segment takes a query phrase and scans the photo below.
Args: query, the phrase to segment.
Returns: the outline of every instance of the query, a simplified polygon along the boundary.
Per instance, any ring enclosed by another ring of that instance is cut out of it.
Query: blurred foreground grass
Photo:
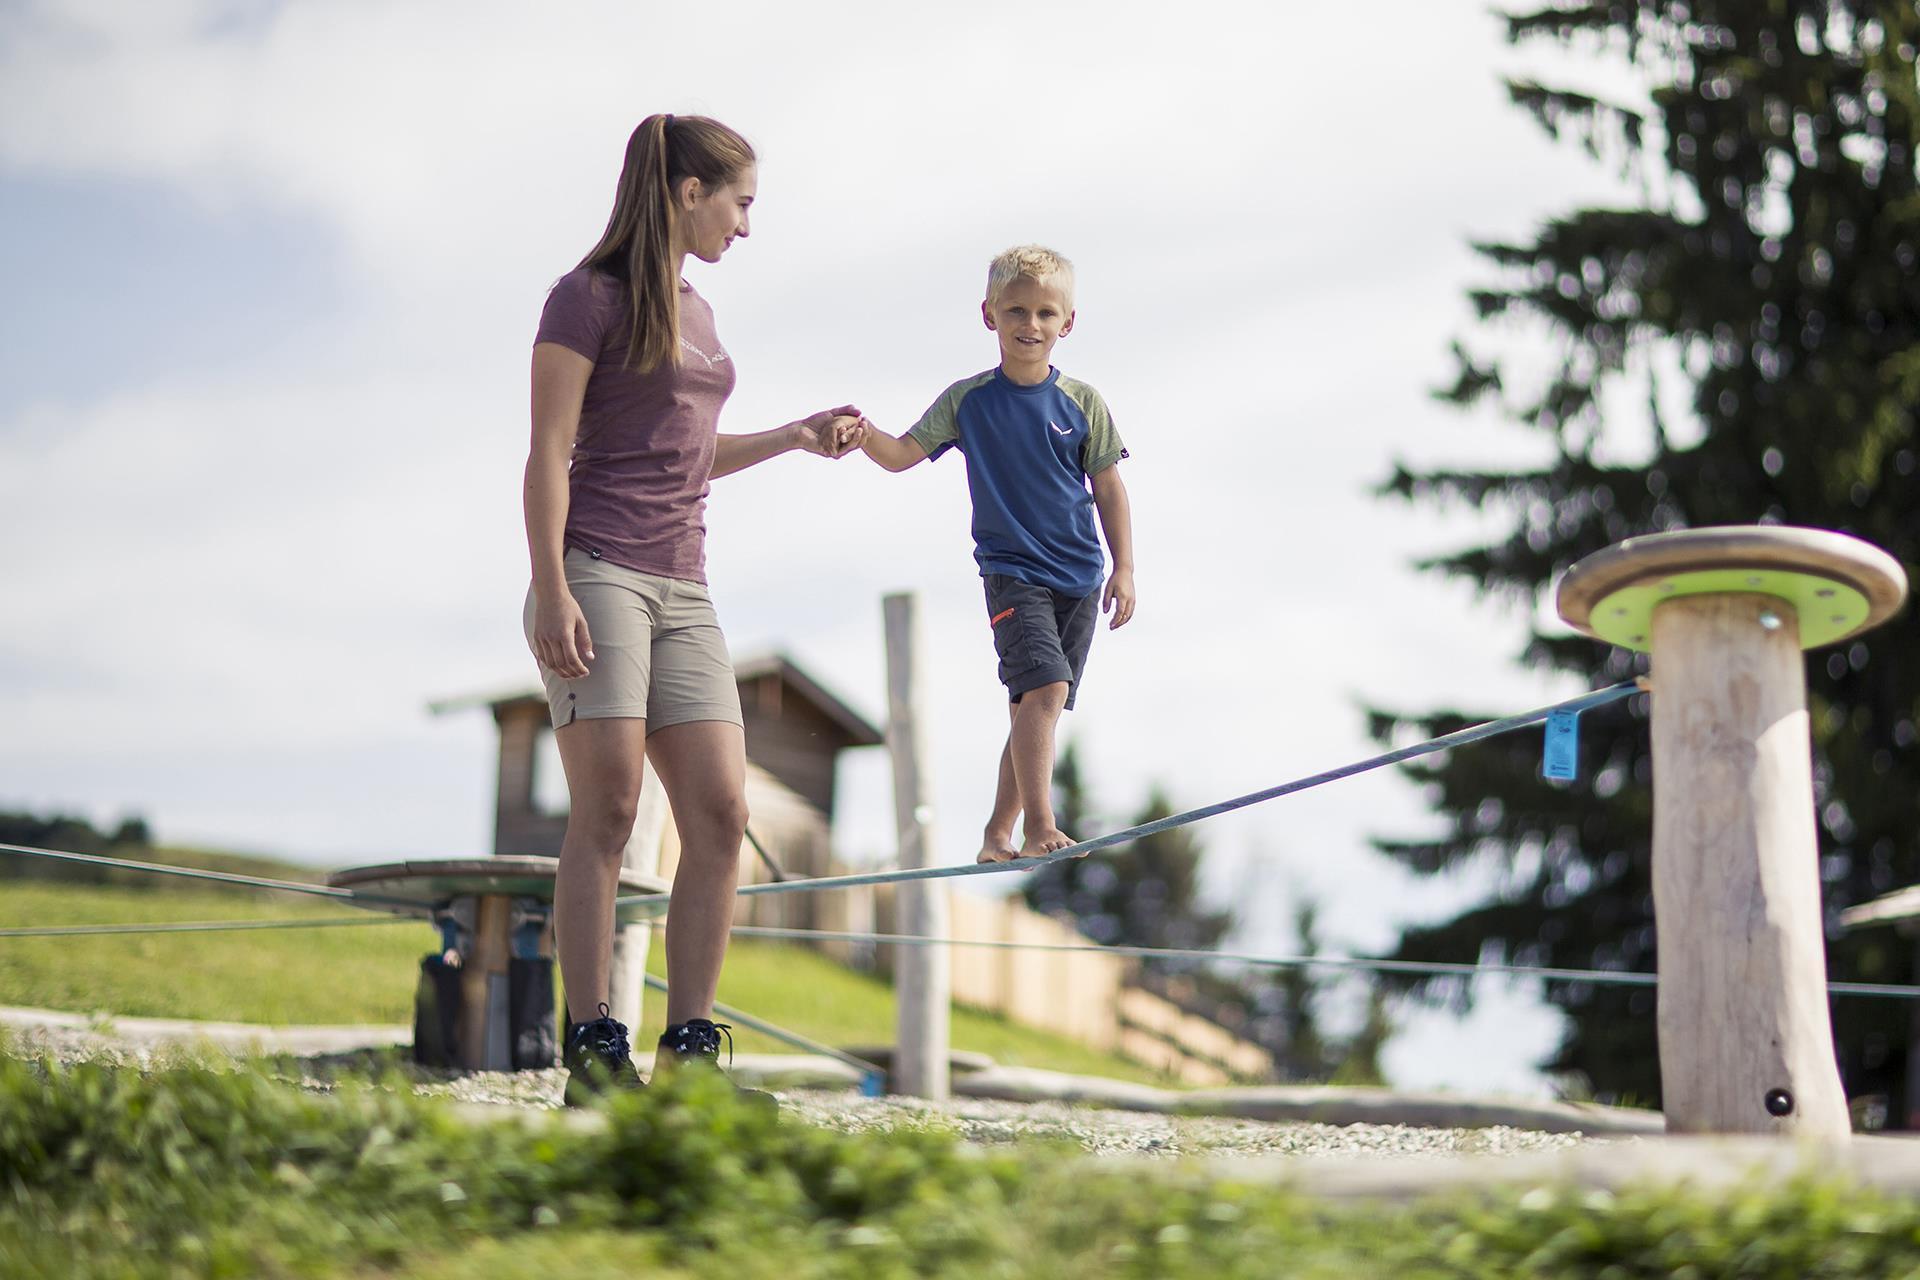
[[[0,938],[0,1004],[82,1012],[285,1025],[410,1023],[419,957],[436,948],[436,933],[422,922],[403,920],[345,927],[251,932]],[[817,1040],[840,1046],[891,1044],[896,1028],[892,987],[798,947],[741,941],[732,947],[720,987],[720,1000]],[[368,920],[370,913],[293,895],[152,878],[149,884],[87,884],[16,879],[0,881],[0,926],[260,919]],[[985,1053],[1000,1062],[1147,1082],[1163,1081],[1149,1069],[1069,1039],[958,1008],[951,1021],[953,1047]],[[635,1044],[648,1046],[659,1031],[662,998],[650,992]],[[792,1052],[779,1041],[738,1027],[735,1047],[745,1052]],[[304,870],[251,858],[243,864],[248,873],[291,880]],[[663,949],[656,933],[651,968],[664,974]]]
[[[779,1119],[698,1073],[614,1100],[600,1125],[578,1127],[556,1112],[492,1123],[408,1092],[350,1085],[333,1094],[306,1093],[262,1073],[179,1066],[147,1073],[92,1064],[69,1069],[0,1056],[0,1274],[61,1277],[272,1276],[610,1280],[635,1274],[793,1280],[811,1277],[1155,1277],[1454,1280],[1482,1277],[1795,1280],[1920,1276],[1920,1205],[1817,1181],[1710,1193],[1666,1187],[1581,1192],[1540,1187],[1395,1205],[1323,1203],[1292,1189],[1239,1182],[1216,1166],[1088,1161],[1061,1147],[966,1148],[936,1130],[845,1135]]]

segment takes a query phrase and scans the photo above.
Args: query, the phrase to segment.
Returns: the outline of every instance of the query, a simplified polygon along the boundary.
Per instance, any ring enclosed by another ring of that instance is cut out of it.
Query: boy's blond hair
[[[1040,245],[1024,245],[1008,249],[994,258],[989,266],[986,301],[991,306],[1006,288],[1023,276],[1058,289],[1061,293],[1068,312],[1073,310],[1074,270],[1071,262],[1058,252]]]

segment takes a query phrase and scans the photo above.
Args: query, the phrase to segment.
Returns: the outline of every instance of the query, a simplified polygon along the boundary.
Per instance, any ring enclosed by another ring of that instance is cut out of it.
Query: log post
[[[900,868],[927,867],[934,863],[927,780],[922,767],[922,678],[914,595],[894,593],[883,598],[888,682],[888,720],[885,739],[892,757]],[[909,946],[898,949],[893,970],[897,1003],[897,1049],[892,1065],[893,1092],[944,1101],[950,1093],[950,959],[944,947]],[[900,932],[927,937],[945,936],[948,913],[944,886],[932,881],[907,881],[896,886]]]
[[[1905,576],[1897,562],[1869,544],[1829,531],[1775,527],[1705,528],[1628,540],[1576,563],[1560,584],[1558,611],[1578,631],[1651,655],[1654,782],[1653,880],[1659,974],[1658,1029],[1662,1092],[1669,1131],[1679,1133],[1775,1133],[1844,1141],[1851,1129],[1835,1058],[1829,1014],[1802,649],[1845,640],[1891,617],[1905,599]]]
[[[645,976],[653,929],[650,918],[631,922],[615,921],[609,971],[609,1004],[612,1017],[628,1027],[634,1041],[638,1045],[643,1018],[643,995],[646,988]],[[669,814],[665,793],[655,770],[648,766],[644,771],[634,826],[623,852],[622,868],[650,877],[658,874],[662,837]],[[573,1010],[568,1016],[582,1021],[598,1015],[596,1010]]]
[[[462,959],[462,1010],[459,1065],[470,1070],[505,1071],[512,1070],[508,1017],[511,897],[500,894],[483,894],[474,899],[474,926],[471,949]]]

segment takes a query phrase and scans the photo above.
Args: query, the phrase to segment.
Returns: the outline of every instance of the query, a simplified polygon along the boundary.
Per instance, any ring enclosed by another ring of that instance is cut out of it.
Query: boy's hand
[[[851,404],[813,414],[795,424],[798,429],[798,444],[806,451],[830,458],[838,458],[858,445],[861,418],[858,410]]]
[[[1103,613],[1112,612],[1110,630],[1117,629],[1129,621],[1134,612],[1136,596],[1132,569],[1116,568],[1111,575],[1103,592],[1101,607]]]
[[[860,420],[856,415],[842,414],[834,417],[826,427],[820,430],[818,434],[823,446],[821,450],[823,456],[835,459],[842,457],[856,449],[860,438]]]

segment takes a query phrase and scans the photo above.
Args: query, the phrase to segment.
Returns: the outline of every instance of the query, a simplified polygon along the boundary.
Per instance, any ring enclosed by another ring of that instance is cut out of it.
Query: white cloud
[[[898,431],[948,382],[993,361],[975,310],[985,258],[1010,241],[1053,241],[1079,262],[1081,322],[1059,361],[1104,390],[1129,440],[1143,605],[1133,626],[1097,640],[1085,704],[1069,720],[1116,815],[1157,782],[1194,805],[1368,754],[1355,704],[1533,706],[1545,692],[1508,663],[1522,623],[1475,609],[1465,590],[1412,575],[1411,557],[1470,537],[1475,520],[1409,512],[1366,496],[1395,456],[1517,458],[1529,447],[1506,429],[1431,404],[1474,266],[1466,237],[1520,233],[1549,210],[1614,188],[1538,138],[1498,90],[1496,26],[1480,5],[1404,2],[1365,23],[1337,7],[1069,4],[948,9],[748,3],[719,11],[644,5],[380,2],[255,6],[173,3],[27,5],[0,21],[0,177],[139,180],[234,214],[289,213],[328,232],[350,304],[339,332],[256,367],[185,367],[151,384],[89,387],[0,423],[0,555],[10,589],[0,669],[5,803],[147,809],[161,832],[323,856],[461,849],[486,838],[485,718],[426,721],[427,697],[532,680],[517,617],[526,564],[518,517],[527,349],[543,291],[600,230],[628,129],[648,110],[710,111],[747,131],[764,156],[754,235],[697,280],[744,375],[725,429],[750,431],[850,397]],[[872,711],[881,709],[880,593],[921,590],[936,681],[929,711],[942,850],[964,856],[984,810],[1004,723],[970,570],[963,473],[955,461],[895,477],[794,457],[720,483],[712,503],[711,575],[736,651],[782,646]],[[1424,821],[1407,787],[1384,775],[1221,820],[1203,835],[1231,864],[1322,895],[1332,945],[1384,946],[1392,921],[1440,910],[1459,887],[1423,885],[1365,850],[1365,835]],[[847,766],[848,845],[874,850],[888,831],[883,759],[871,752]],[[159,764],[196,760],[228,772],[225,787]]]

